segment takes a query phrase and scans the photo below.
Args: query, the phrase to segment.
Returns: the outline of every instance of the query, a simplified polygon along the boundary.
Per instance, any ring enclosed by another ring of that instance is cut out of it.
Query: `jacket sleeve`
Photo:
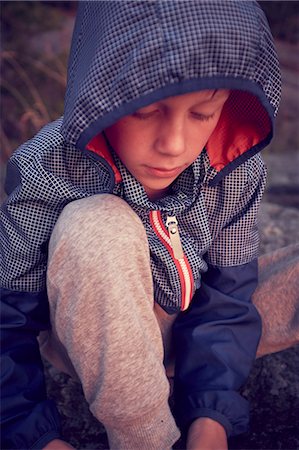
[[[1,404],[1,435],[2,449],[40,449],[53,439],[60,437],[60,423],[59,414],[54,403],[47,399],[43,369],[37,337],[40,330],[47,329],[49,325],[48,320],[47,301],[45,293],[25,293],[15,292],[5,289],[1,289],[1,391],[2,395]]]
[[[201,288],[197,291],[189,310],[181,315],[175,324],[174,331],[176,354],[175,393],[176,414],[179,422],[183,429],[188,427],[195,418],[202,417],[209,417],[221,423],[226,430],[228,436],[242,433],[247,430],[249,412],[248,403],[237,391],[247,379],[254,360],[261,332],[261,321],[258,313],[251,301],[251,296],[257,286],[257,259],[249,263],[239,266],[224,268],[220,268],[209,266],[207,273],[203,276]]]
[[[249,410],[247,401],[241,397],[238,391],[247,378],[255,358],[257,348],[261,333],[261,319],[251,299],[258,282],[257,259],[259,241],[257,223],[257,214],[266,179],[265,166],[258,155],[230,175],[243,181],[243,187],[228,220],[215,238],[206,256],[209,270],[202,276],[201,287],[196,293],[189,309],[179,317],[174,328],[174,336],[177,356],[176,363],[175,386],[176,408],[178,420],[182,427],[186,427],[197,417],[209,417],[221,423],[225,428],[228,435],[236,435],[246,431],[248,427]],[[226,196],[235,191],[233,182]],[[228,203],[223,194],[222,201]],[[228,185],[230,180],[225,181]]]
[[[51,206],[45,208],[46,202],[34,198],[34,192],[30,185],[27,189],[15,164],[8,164],[7,191],[11,194],[2,206],[0,213],[0,243],[1,247],[0,269],[1,291],[1,422],[1,448],[16,449],[42,448],[51,440],[60,436],[59,414],[53,402],[47,399],[43,369],[37,338],[40,331],[49,327],[48,301],[45,288],[34,280],[43,280],[45,271],[47,232],[41,228],[39,218],[50,224],[49,213]],[[31,169],[32,178],[37,179]]]

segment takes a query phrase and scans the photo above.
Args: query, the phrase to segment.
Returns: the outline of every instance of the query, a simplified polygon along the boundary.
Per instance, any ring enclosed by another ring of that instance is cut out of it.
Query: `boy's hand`
[[[202,417],[195,420],[191,425],[188,433],[187,444],[187,450],[227,450],[228,448],[226,432],[222,425],[215,421],[209,418]]]
[[[66,442],[59,439],[55,439],[51,441],[41,450],[68,450],[73,449],[75,448]]]

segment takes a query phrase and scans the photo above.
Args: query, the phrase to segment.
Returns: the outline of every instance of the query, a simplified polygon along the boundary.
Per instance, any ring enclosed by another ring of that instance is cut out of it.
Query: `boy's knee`
[[[139,240],[146,241],[146,234],[142,223],[138,216],[126,202],[118,197],[110,194],[100,194],[69,203],[63,210],[54,228],[50,243],[50,247],[60,240],[71,243],[79,249],[82,245],[85,249],[90,245],[95,245],[99,248],[102,245],[116,246],[118,242],[123,246],[135,240]]]

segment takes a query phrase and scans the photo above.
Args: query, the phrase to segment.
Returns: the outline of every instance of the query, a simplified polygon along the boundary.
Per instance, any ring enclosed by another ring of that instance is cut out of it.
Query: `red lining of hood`
[[[268,113],[255,96],[247,92],[239,91],[232,91],[223,108],[220,119],[215,129],[206,145],[207,152],[209,157],[211,166],[218,172],[235,159],[266,138],[271,130],[271,122]]]
[[[106,142],[102,134],[98,134],[89,142],[86,148],[91,151],[92,151],[102,157],[108,162],[112,169],[114,173],[116,183],[121,183],[122,179],[121,175],[115,164]]]
[[[258,99],[253,95],[247,92],[239,91],[232,91],[223,108],[219,121],[206,146],[211,166],[218,172],[235,159],[266,138],[271,130],[271,122],[267,112]],[[102,134],[98,134],[88,143],[87,148],[105,159],[110,164],[115,176],[115,182],[118,183],[122,181],[121,175],[115,164],[106,142]]]

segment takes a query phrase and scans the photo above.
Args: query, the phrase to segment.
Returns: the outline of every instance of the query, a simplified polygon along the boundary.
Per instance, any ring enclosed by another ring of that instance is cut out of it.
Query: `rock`
[[[299,209],[293,208],[286,208],[280,205],[266,202],[262,202],[259,217],[259,222],[261,238],[260,253],[262,254],[267,253],[282,247],[293,244],[295,242],[299,242]]]

